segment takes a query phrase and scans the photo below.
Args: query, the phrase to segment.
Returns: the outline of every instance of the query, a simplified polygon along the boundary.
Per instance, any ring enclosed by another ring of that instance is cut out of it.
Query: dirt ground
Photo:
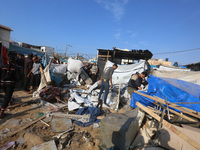
[[[54,133],[49,126],[40,121],[24,129],[17,133],[13,136],[9,136],[9,134],[14,132],[28,123],[36,119],[38,112],[45,113],[46,109],[43,105],[42,107],[37,103],[32,103],[30,104],[25,104],[12,108],[6,110],[7,115],[2,119],[0,119],[0,149],[5,144],[12,141],[22,141],[17,144],[10,149],[30,149],[34,146],[54,139],[53,136],[60,133]],[[99,127],[95,128],[92,125],[88,127],[80,127],[74,124],[74,130],[66,134],[62,137],[60,141],[55,141],[56,143],[61,142],[59,143],[65,142],[65,149],[88,150],[94,150],[99,149],[100,135],[100,131]],[[16,89],[13,95],[14,100],[12,106],[24,102],[30,101],[32,99],[32,95],[25,92],[20,89]],[[4,94],[1,88],[0,93],[1,95],[5,95]]]

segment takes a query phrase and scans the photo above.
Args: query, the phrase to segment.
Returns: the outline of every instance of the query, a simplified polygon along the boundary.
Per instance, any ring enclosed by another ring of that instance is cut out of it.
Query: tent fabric
[[[100,108],[92,107],[83,107],[85,108],[80,108],[77,113],[78,115],[82,115],[86,114],[84,115],[90,114],[90,117],[89,122],[84,123],[80,121],[73,120],[73,124],[74,123],[79,126],[84,127],[86,127],[92,125],[93,123],[97,123],[101,121],[98,119],[97,118],[97,117],[102,115],[101,109]]]
[[[56,74],[63,74],[64,75],[67,71],[67,64],[55,64],[51,63],[50,69],[51,73]]]
[[[146,60],[140,60],[139,63],[126,65],[118,65],[118,67],[114,72],[112,76],[113,85],[114,84],[119,84],[120,81],[122,83],[120,84],[124,84],[128,83],[129,80],[132,74],[135,74],[137,72],[141,73],[142,72],[147,69],[148,69],[146,64],[145,61]],[[105,66],[105,68],[110,67],[112,67],[114,63],[113,63],[109,61],[108,60]]]
[[[148,79],[149,86],[147,92],[140,92],[148,95],[160,97],[160,98],[165,99],[167,98],[168,101],[172,103],[177,102],[200,102],[200,101],[199,97],[197,97],[182,90],[170,84],[169,81],[174,82],[178,80],[169,80],[171,79],[166,80],[160,79],[162,78],[154,77],[152,74]],[[133,93],[132,95],[130,107],[138,107],[134,104],[138,101],[144,105],[147,106],[153,106],[153,100],[150,99],[137,94],[138,93]],[[193,84],[183,81],[179,80],[177,83],[179,84],[179,87],[188,87],[188,89],[190,89],[194,90],[194,93],[200,93],[200,89],[199,91],[200,86],[196,85],[199,87],[196,89],[192,88]],[[200,105],[196,104],[178,104],[178,105],[200,112]]]
[[[75,60],[71,58],[69,58],[68,61],[68,71],[72,72],[71,73],[75,72],[79,72],[79,69],[84,66],[82,62],[79,60]]]
[[[154,75],[156,77],[171,78],[182,80],[189,82],[190,82],[200,85],[200,78],[199,73],[200,75],[200,71],[168,71],[160,70],[162,71],[158,70],[153,70],[152,75]]]

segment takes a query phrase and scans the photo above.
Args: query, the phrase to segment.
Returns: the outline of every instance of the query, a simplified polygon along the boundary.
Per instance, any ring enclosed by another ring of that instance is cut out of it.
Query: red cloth
[[[7,61],[7,54],[6,49],[2,44],[2,50],[3,62],[4,66],[5,65]]]

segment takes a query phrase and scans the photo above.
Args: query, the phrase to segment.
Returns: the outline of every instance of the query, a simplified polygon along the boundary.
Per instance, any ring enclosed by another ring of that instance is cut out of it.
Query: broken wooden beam
[[[8,135],[8,136],[12,136],[16,134],[22,130],[25,129],[30,126],[43,119],[47,116],[44,115],[40,117],[31,122],[30,122],[27,124],[21,127],[15,131],[9,134]]]
[[[82,115],[72,114],[67,114],[58,112],[56,113],[52,113],[51,115],[58,117],[63,117],[76,120],[81,120],[79,119],[86,120],[83,122],[89,122],[90,116],[90,114],[86,115]]]
[[[180,131],[175,127],[171,124],[165,120],[163,120],[162,123],[173,132],[177,135],[183,139],[191,145],[197,149],[200,150],[200,146],[197,142],[193,140],[189,137]],[[140,103],[138,102],[136,102],[136,105],[147,113],[154,118],[159,121],[160,121],[160,116],[159,116],[156,114],[151,110]]]
[[[178,116],[180,116],[180,117],[192,122],[196,122],[196,120],[189,117],[185,115],[183,115],[183,114],[176,111],[172,109],[168,108],[169,111]]]
[[[177,105],[175,104],[171,104],[173,103],[168,102],[169,106],[178,110],[182,111],[182,112],[190,115],[199,119],[200,119],[200,115],[198,115],[188,111],[188,109]],[[137,91],[134,92],[136,93],[143,96],[153,100],[155,101],[163,104],[166,105],[166,101],[160,98],[156,97],[155,97],[141,93]],[[195,112],[194,110],[193,112]]]

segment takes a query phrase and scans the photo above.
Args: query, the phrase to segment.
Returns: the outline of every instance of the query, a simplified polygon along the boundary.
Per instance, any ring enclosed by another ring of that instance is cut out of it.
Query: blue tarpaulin
[[[83,123],[84,122],[74,120],[73,122],[77,125],[82,127],[86,127],[92,125],[93,123],[97,123],[101,121],[98,119],[97,118],[97,117],[102,115],[101,109],[100,108],[92,107],[83,107],[85,108],[80,108],[77,113],[79,115],[90,114],[90,117],[89,122]]]
[[[140,92],[151,96],[156,96],[161,98],[165,100],[167,98],[168,101],[172,103],[179,102],[200,102],[199,95],[200,97],[200,86],[192,83],[176,79],[162,78],[155,77],[152,75],[150,75],[150,76],[147,81],[148,81],[149,85],[148,90],[147,92]],[[133,93],[132,95],[131,102],[130,106],[136,108],[137,106],[135,105],[137,101],[141,103],[146,106],[154,106],[153,104],[153,100],[150,99],[142,96],[136,93]],[[178,104],[178,105],[200,112],[200,104]],[[173,87],[173,83],[175,83],[174,85]]]

